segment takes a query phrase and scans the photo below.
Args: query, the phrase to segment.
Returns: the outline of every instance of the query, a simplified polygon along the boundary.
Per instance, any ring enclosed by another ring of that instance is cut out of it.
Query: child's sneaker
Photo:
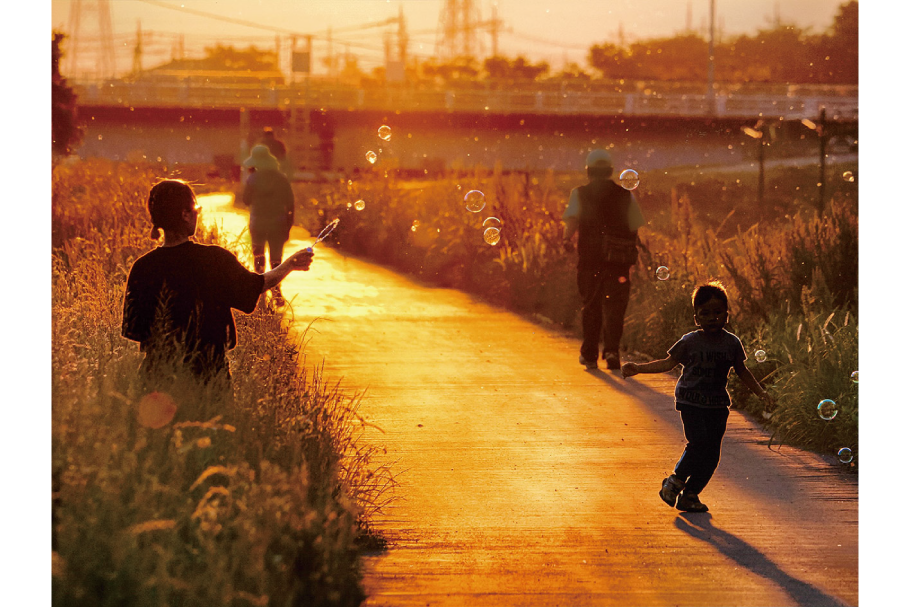
[[[677,502],[677,498],[683,489],[684,485],[683,481],[674,475],[672,474],[663,480],[661,489],[659,492],[661,499],[671,507],[675,506]]]
[[[676,504],[676,508],[682,511],[699,513],[708,511],[708,507],[700,501],[697,494],[691,494],[683,492],[679,496]]]

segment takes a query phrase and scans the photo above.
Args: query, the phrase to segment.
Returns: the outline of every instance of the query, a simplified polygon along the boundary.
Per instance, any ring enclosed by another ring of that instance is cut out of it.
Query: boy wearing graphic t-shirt
[[[686,334],[669,349],[667,358],[642,364],[625,363],[620,370],[625,378],[640,373],[659,373],[669,371],[680,363],[684,367],[675,389],[676,408],[680,413],[687,442],[686,447],[672,474],[663,481],[659,496],[670,506],[686,512],[706,512],[709,508],[699,500],[698,496],[710,480],[720,460],[721,447],[731,402],[727,389],[727,378],[731,367],[749,389],[770,406],[771,398],[745,365],[746,355],[739,338],[724,329],[728,316],[728,297],[722,284],[715,280],[696,288],[693,294],[694,319],[699,329]]]

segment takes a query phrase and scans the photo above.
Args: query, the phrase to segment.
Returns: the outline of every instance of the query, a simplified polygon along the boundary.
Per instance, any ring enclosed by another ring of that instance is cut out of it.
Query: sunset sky
[[[318,58],[328,50],[327,33],[332,28],[333,50],[340,54],[346,49],[359,57],[361,69],[368,71],[382,63],[383,32],[396,30],[394,26],[355,28],[396,17],[402,8],[410,41],[409,54],[425,58],[435,55],[438,27],[446,0],[168,0],[111,0],[112,34],[118,51],[117,64],[121,72],[130,69],[139,24],[144,32],[144,68],[169,60],[182,39],[186,55],[198,55],[203,47],[219,42],[274,48],[276,34],[282,34],[287,41],[290,33],[314,35],[314,71],[323,70]],[[548,61],[556,70],[569,61],[584,66],[587,50],[592,44],[618,41],[621,31],[626,41],[675,35],[687,28],[705,31],[709,22],[709,0],[475,0],[476,17],[485,22],[491,19],[494,5],[503,29],[498,38],[500,55],[511,56],[523,55],[534,61]],[[721,36],[751,33],[770,26],[776,19],[820,33],[830,25],[842,0],[716,0],[717,27]],[[83,0],[80,37],[97,39],[99,31],[97,1]],[[68,29],[71,0],[51,0],[52,26]],[[479,34],[482,52],[489,53],[493,42],[489,33]],[[220,16],[223,20],[190,13],[190,10]],[[229,22],[249,21],[250,27]]]

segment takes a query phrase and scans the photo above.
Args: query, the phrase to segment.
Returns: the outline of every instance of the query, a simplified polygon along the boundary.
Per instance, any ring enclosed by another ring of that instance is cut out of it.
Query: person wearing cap
[[[640,208],[633,194],[610,179],[613,173],[613,161],[608,151],[595,148],[586,158],[586,171],[590,183],[573,189],[563,217],[565,246],[567,251],[573,250],[572,237],[578,232],[578,250],[577,282],[582,301],[582,318],[583,340],[578,361],[588,369],[596,369],[601,341],[603,357],[608,369],[621,369],[619,349],[630,292],[630,269],[637,261],[637,229],[646,224]]]
[[[158,247],[138,258],[130,268],[123,303],[122,336],[139,343],[145,355],[139,374],[151,387],[160,389],[176,375],[186,373],[205,386],[215,386],[229,393],[230,375],[226,352],[236,345],[237,337],[232,308],[249,314],[254,310],[260,294],[277,285],[293,270],[308,270],[314,253],[305,249],[296,252],[280,265],[265,273],[252,273],[229,251],[219,246],[199,244],[191,240],[195,233],[200,209],[192,189],[185,181],[168,179],[155,184],[149,191],[148,208],[153,226],[150,237],[159,241],[162,231],[164,238]]]
[[[267,146],[270,152],[278,161],[280,170],[290,179],[293,177],[291,165],[286,146],[282,141],[278,139],[272,127],[264,127],[262,135],[257,143]]]
[[[252,148],[250,157],[243,162],[244,168],[251,172],[244,185],[240,201],[244,205],[250,207],[250,221],[249,226],[255,270],[262,273],[265,268],[265,248],[268,243],[270,267],[275,268],[281,264],[284,244],[287,242],[294,219],[294,194],[289,180],[279,169],[278,161],[265,145],[257,145]],[[279,287],[276,285],[272,290],[273,301],[278,305],[283,305],[284,301]]]

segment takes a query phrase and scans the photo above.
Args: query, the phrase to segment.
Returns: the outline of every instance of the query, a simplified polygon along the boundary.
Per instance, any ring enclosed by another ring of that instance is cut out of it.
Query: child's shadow
[[[796,578],[785,572],[758,550],[736,536],[713,525],[710,513],[700,513],[694,514],[682,513],[675,520],[676,527],[692,536],[713,546],[723,555],[734,560],[741,566],[777,584],[785,591],[800,605],[846,605],[842,601],[825,593],[812,585]]]

